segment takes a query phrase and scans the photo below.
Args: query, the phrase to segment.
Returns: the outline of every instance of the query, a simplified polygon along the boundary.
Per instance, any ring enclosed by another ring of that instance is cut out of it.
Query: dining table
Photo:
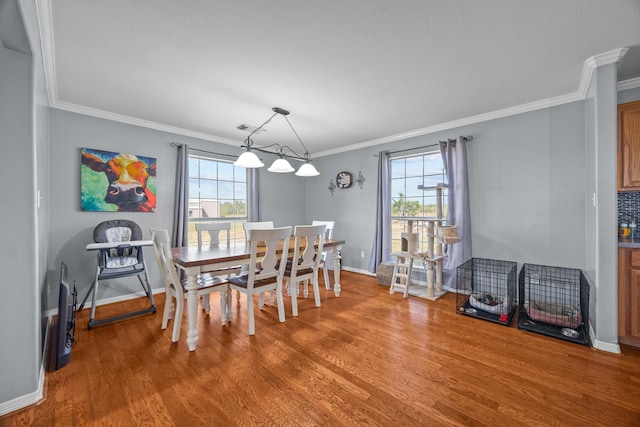
[[[249,264],[250,256],[250,245],[244,241],[226,245],[222,244],[207,246],[185,246],[172,248],[171,251],[174,263],[178,269],[184,271],[186,278],[188,324],[187,343],[190,351],[196,351],[198,340],[197,324],[198,298],[197,290],[199,289],[197,278],[199,274],[230,267]],[[335,239],[323,239],[323,251],[332,256],[333,261],[334,281],[333,291],[336,297],[340,296],[341,289],[340,280],[340,252],[345,240]],[[294,239],[290,239],[288,255],[293,255]],[[283,248],[279,248],[278,253],[283,254]],[[320,242],[316,241],[316,248]],[[262,255],[258,252],[258,256]]]

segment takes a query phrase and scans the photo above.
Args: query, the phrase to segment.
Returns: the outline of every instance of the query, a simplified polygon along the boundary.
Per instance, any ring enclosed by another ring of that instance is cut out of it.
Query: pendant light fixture
[[[258,168],[264,166],[264,163],[259,159],[257,155],[248,149],[243,153],[239,157],[233,164],[240,167],[251,168]]]
[[[247,168],[256,168],[264,166],[264,164],[253,151],[257,151],[276,155],[278,157],[267,170],[271,172],[280,173],[287,173],[292,172],[296,169],[291,166],[287,158],[304,162],[296,172],[296,176],[316,176],[320,174],[313,165],[308,150],[287,118],[289,111],[283,109],[278,107],[272,107],[274,114],[260,126],[251,132],[244,142],[242,146],[245,150],[234,163],[234,165]],[[276,115],[281,115],[287,122],[302,147],[305,151],[304,155],[299,155],[290,147],[286,145],[281,145],[276,143],[261,147],[254,147],[251,137],[272,120]]]

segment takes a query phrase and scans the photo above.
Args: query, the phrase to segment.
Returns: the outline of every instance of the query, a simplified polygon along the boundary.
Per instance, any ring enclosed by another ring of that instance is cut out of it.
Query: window
[[[418,186],[433,187],[440,183],[445,182],[444,168],[440,152],[422,153],[424,154],[391,159],[390,173],[391,177],[390,193],[391,199],[392,251],[401,251],[401,233],[408,231],[411,225],[412,231],[419,233],[420,251],[427,252],[426,241],[427,234],[426,225],[421,221],[410,221],[410,218],[429,217],[436,217],[436,188],[425,190],[419,189]],[[443,218],[447,216],[447,188],[442,191]]]
[[[188,243],[192,245],[197,244],[197,235],[195,229],[195,222],[228,222],[232,223],[230,239],[234,241],[245,241],[242,224],[247,221],[248,211],[248,195],[247,172],[246,168],[236,167],[230,162],[199,156],[189,155],[189,234]],[[226,243],[224,232],[221,236],[222,243]],[[209,237],[206,232],[203,238],[207,242]]]

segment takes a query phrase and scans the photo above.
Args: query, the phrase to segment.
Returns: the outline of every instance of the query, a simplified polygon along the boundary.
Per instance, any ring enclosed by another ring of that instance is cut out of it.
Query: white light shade
[[[295,174],[295,175],[300,176],[316,176],[320,174],[316,169],[311,163],[304,163],[298,170]]]
[[[267,170],[271,172],[280,173],[287,173],[292,172],[295,170],[286,159],[282,158],[276,159],[273,163]]]
[[[264,166],[264,165],[256,155],[250,151],[247,151],[242,154],[239,157],[233,164],[236,166],[247,168],[258,168]]]

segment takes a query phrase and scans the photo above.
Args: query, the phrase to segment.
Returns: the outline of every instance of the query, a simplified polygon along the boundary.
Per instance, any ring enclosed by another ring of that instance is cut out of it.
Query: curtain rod
[[[397,150],[388,152],[389,154],[393,154],[408,151],[433,147],[438,146],[442,143],[447,142],[456,142],[456,139],[449,138],[447,141],[438,141],[440,142],[436,144],[432,144],[425,146],[415,147],[401,150]],[[470,136],[462,137],[465,142],[467,142],[473,140],[473,135],[468,135]],[[376,157],[379,155],[377,153],[373,155]]]
[[[189,151],[196,151],[204,153],[217,155],[221,156],[232,157],[237,157],[237,155],[233,155],[229,154],[221,153],[195,148],[188,147]],[[171,147],[175,147],[176,148],[181,146],[185,144],[178,143],[172,142],[170,144]]]

